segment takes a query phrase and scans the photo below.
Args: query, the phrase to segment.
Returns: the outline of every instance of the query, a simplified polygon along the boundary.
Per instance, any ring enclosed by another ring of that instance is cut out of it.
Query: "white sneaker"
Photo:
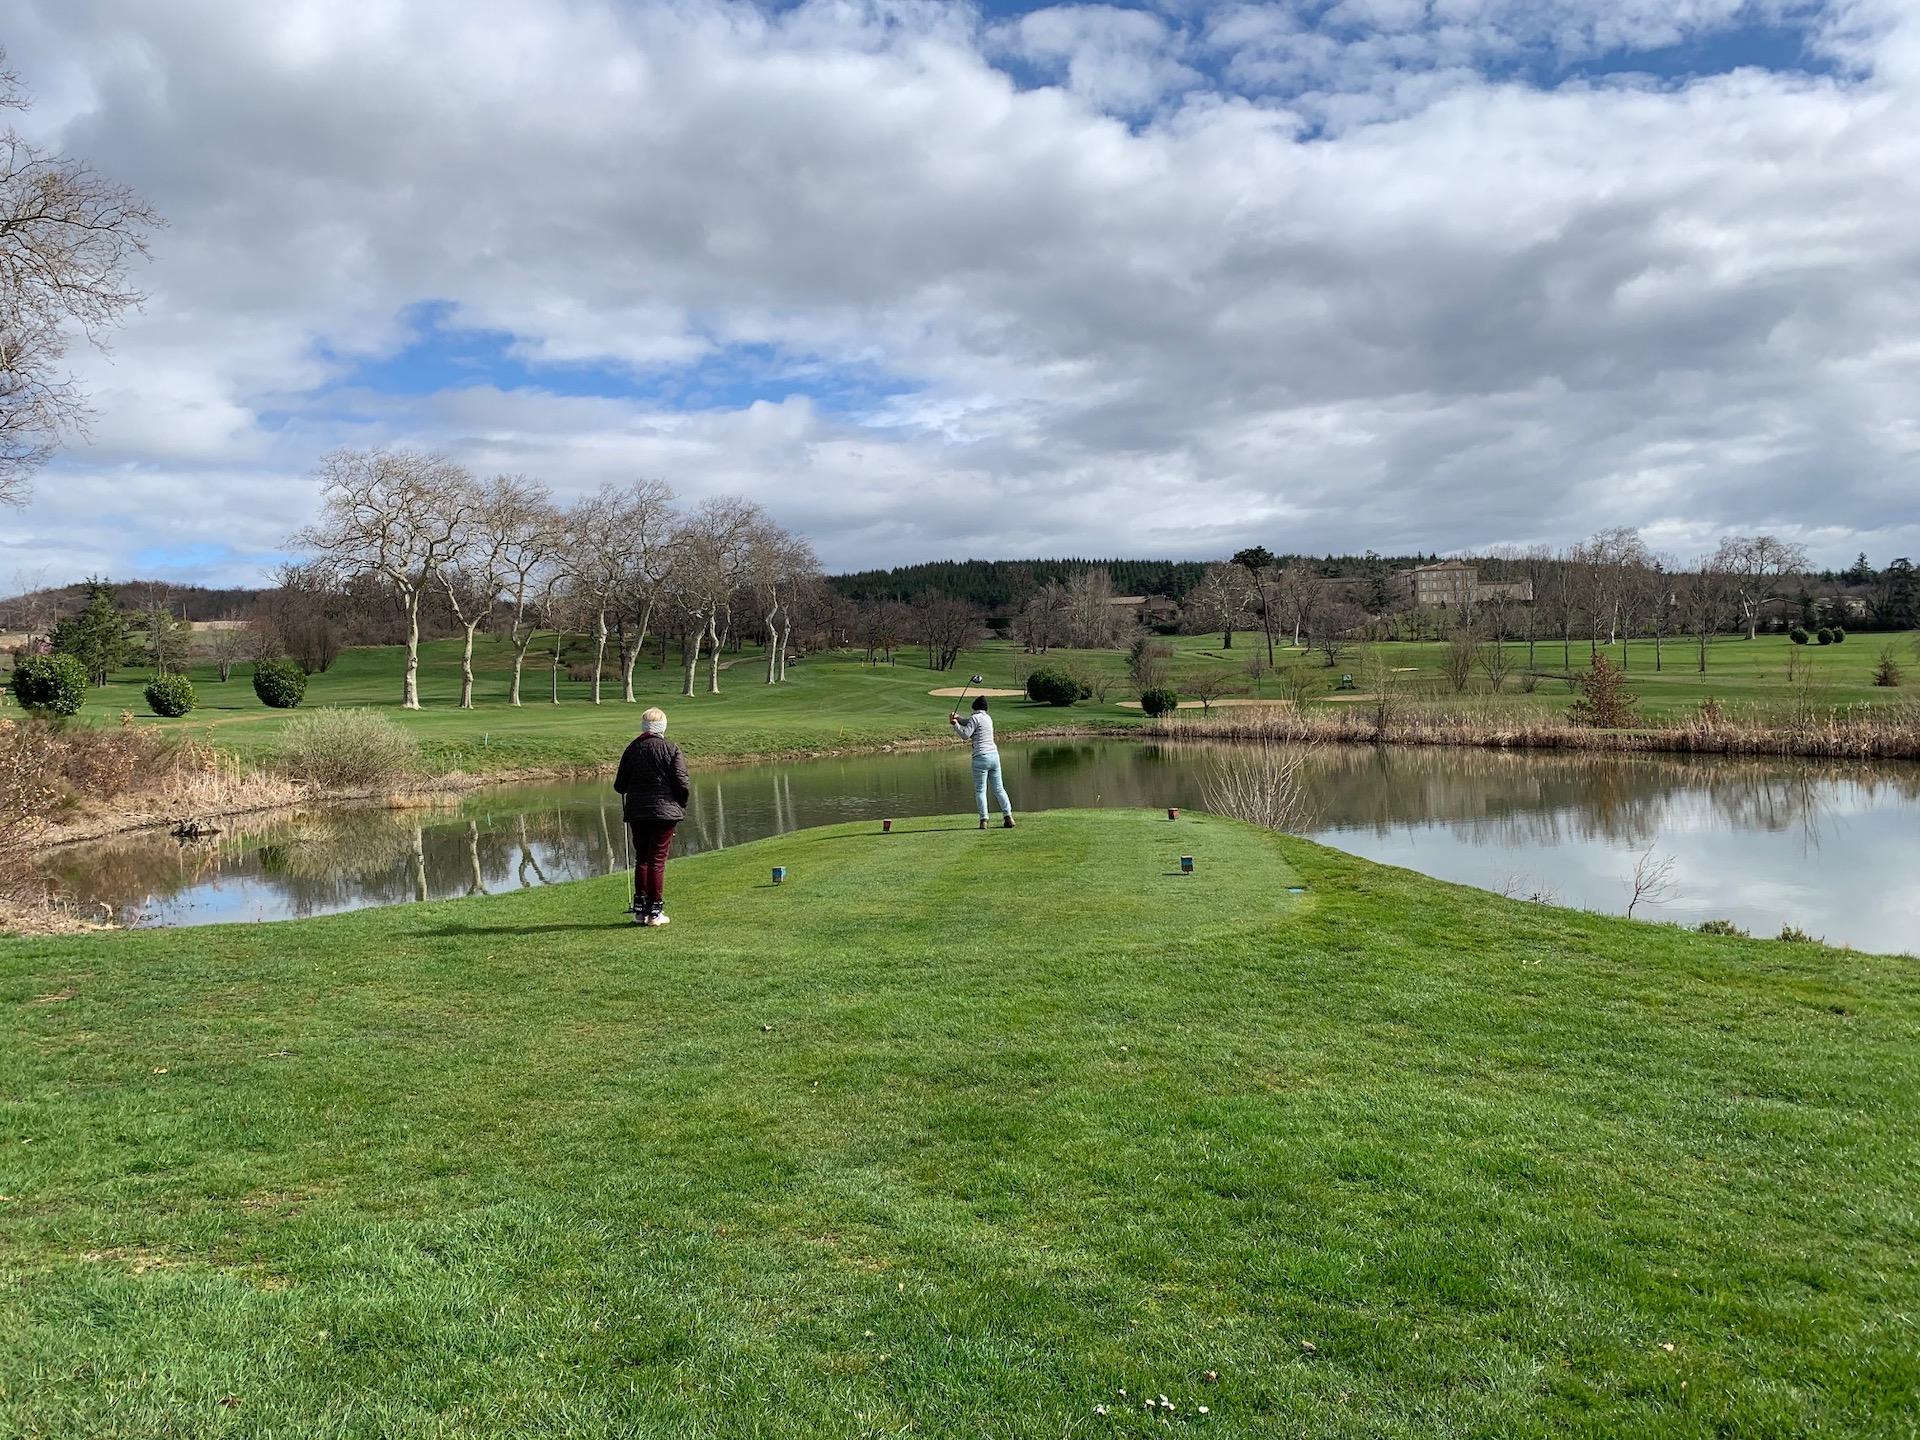
[[[652,926],[667,926],[670,922],[670,917],[663,913],[658,913],[651,917],[646,923]]]

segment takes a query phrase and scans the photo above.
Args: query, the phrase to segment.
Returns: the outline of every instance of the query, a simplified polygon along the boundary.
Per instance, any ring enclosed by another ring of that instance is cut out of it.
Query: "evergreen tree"
[[[1916,577],[1913,563],[1906,557],[1899,557],[1892,561],[1878,579],[1875,597],[1876,618],[1883,627],[1893,629],[1908,629],[1920,624],[1920,581]]]
[[[90,577],[86,582],[88,601],[82,613],[59,622],[51,638],[54,652],[73,656],[85,669],[92,685],[106,685],[114,670],[127,664],[132,646],[129,627],[117,604],[113,589],[103,580]]]

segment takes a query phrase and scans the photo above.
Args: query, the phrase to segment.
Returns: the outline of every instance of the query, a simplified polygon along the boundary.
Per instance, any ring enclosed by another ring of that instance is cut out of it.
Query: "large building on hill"
[[[1449,560],[1396,572],[1396,581],[1416,608],[1462,608],[1499,601],[1531,602],[1534,598],[1531,580],[1492,582],[1480,580],[1478,568],[1464,561]]]

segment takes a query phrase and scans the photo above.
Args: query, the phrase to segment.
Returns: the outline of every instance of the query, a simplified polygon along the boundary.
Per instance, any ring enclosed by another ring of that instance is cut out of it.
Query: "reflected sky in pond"
[[[1615,913],[1625,910],[1636,858],[1649,849],[1673,860],[1674,893],[1646,916],[1688,924],[1722,916],[1764,935],[1790,923],[1837,943],[1891,951],[1920,950],[1920,765],[1867,766],[1712,757],[1604,756],[1441,748],[1322,747],[1306,755],[1303,772],[1317,838],[1364,856],[1463,883]],[[629,858],[616,800],[601,782],[482,791],[455,805],[404,811],[345,810],[238,825],[210,841],[184,843],[151,833],[69,848],[50,856],[49,869],[71,900],[123,923],[176,925],[289,918],[413,900],[505,891],[625,870]],[[972,805],[967,757],[954,750],[719,769],[696,775],[694,803],[674,849],[679,856],[824,823],[966,812]],[[1005,746],[1008,785],[1021,810],[1098,806],[1201,807],[1212,767],[1231,761],[1232,747],[1073,741]]]

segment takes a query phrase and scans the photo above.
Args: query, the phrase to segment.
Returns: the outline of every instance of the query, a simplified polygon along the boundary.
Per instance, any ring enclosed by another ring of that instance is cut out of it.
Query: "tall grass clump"
[[[373,709],[323,708],[296,715],[281,732],[279,763],[285,774],[308,784],[331,790],[355,790],[408,781],[418,769],[420,758],[416,741],[387,715]]]

